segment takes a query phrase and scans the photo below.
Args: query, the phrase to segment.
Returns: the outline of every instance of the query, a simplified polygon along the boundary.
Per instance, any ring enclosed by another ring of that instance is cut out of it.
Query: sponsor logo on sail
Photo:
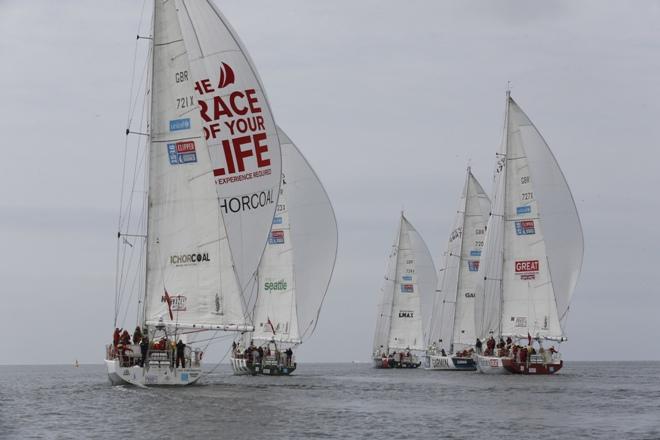
[[[462,236],[462,227],[458,227],[451,232],[449,241],[452,242],[456,239]]]
[[[535,235],[535,225],[533,220],[523,220],[521,221],[516,221],[515,223],[516,235]]]
[[[178,295],[174,296],[169,296],[170,303],[170,307],[172,311],[186,311],[187,309],[186,307],[187,297],[183,295]],[[167,302],[166,297],[161,297],[161,302]]]
[[[398,314],[399,318],[412,318],[414,317],[414,313],[413,311],[405,310],[400,310]]]
[[[523,260],[519,261],[515,261],[515,273],[519,276],[521,280],[530,280],[535,279],[535,275],[539,270],[539,260]]]
[[[477,295],[473,292],[466,292],[465,295],[466,298],[475,298],[476,296]]]
[[[276,281],[271,280],[267,281],[264,282],[264,288],[267,292],[278,291],[286,291],[288,287],[288,284],[286,280],[282,279],[278,280],[274,280]]]
[[[272,230],[269,235],[268,242],[270,244],[283,244],[284,242],[284,231],[282,230]]]
[[[178,131],[183,130],[190,129],[191,125],[190,120],[189,118],[183,118],[181,119],[170,120],[169,123],[169,130],[172,131]]]
[[[169,257],[169,261],[171,265],[179,266],[192,265],[205,262],[209,262],[210,258],[208,253],[193,253],[189,254],[185,254],[173,255]]]
[[[471,272],[477,272],[479,269],[480,262],[477,260],[469,260],[468,263],[468,270]]]
[[[516,214],[518,215],[527,214],[531,213],[531,207],[530,205],[526,205],[524,206],[520,206],[516,208]]]
[[[401,284],[401,289],[400,287],[401,293],[413,293],[414,291],[414,285],[412,284]]]
[[[169,159],[171,165],[176,165],[181,164],[192,163],[197,162],[196,151],[195,145],[194,141],[181,141],[183,142],[171,143],[167,144]]]
[[[272,223],[273,225],[277,225],[282,224],[283,220],[281,216],[275,216]]]
[[[220,68],[219,76],[218,89],[221,89],[235,82],[235,75],[233,69],[226,63],[222,62]]]
[[[480,257],[482,251],[480,250],[471,250],[470,252],[470,256],[473,257]]]
[[[519,328],[523,328],[527,327],[527,317],[511,317],[511,321],[514,322],[514,327]]]
[[[263,191],[249,195],[245,195],[238,197],[234,197],[222,200],[220,207],[224,212],[226,214],[230,213],[235,213],[253,210],[268,206],[273,203],[273,189],[267,191]]]
[[[403,275],[402,278],[402,280],[408,282],[412,282],[412,276],[410,275]]]

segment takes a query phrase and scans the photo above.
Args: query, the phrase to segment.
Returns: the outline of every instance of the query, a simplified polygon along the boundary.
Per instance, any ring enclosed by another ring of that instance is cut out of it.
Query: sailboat
[[[424,326],[428,321],[428,315],[431,311],[437,280],[437,276],[430,252],[421,236],[401,212],[400,223],[388,261],[384,284],[381,290],[381,298],[379,303],[372,358],[375,368],[417,368],[422,364],[419,355],[426,351],[424,332]]]
[[[251,293],[256,282],[256,272],[267,241],[276,207],[281,175],[281,153],[275,122],[260,79],[248,54],[225,18],[210,0],[155,0],[154,5],[151,40],[150,86],[146,87],[150,113],[147,133],[138,133],[148,138],[146,175],[148,197],[143,204],[146,208],[146,225],[144,263],[144,295],[141,301],[141,319],[132,339],[126,330],[121,336],[117,328],[112,345],[107,346],[105,363],[112,384],[155,385],[187,385],[197,382],[201,376],[202,348],[193,347],[189,337],[204,332],[212,338],[225,332],[242,332],[255,330],[248,314],[254,303]],[[118,261],[124,245],[133,246],[127,238],[141,236],[120,230],[118,237]],[[131,223],[120,221],[120,227]]]
[[[246,333],[233,349],[230,361],[235,374],[290,375],[297,366],[292,350],[311,336],[317,324],[322,304],[328,288],[336,259],[338,238],[336,220],[330,200],[317,175],[296,146],[280,128],[278,132],[282,153],[282,179],[277,208],[267,245],[258,270],[258,295],[253,313],[254,331]]]
[[[475,325],[478,337],[486,341],[486,349],[476,357],[479,371],[486,373],[553,374],[560,370],[564,363],[554,345],[566,340],[564,328],[571,298],[581,270],[583,254],[583,234],[577,210],[570,189],[556,160],[541,134],[507,91],[503,142],[497,155],[492,210],[488,223],[480,268],[480,277],[475,304]]]
[[[461,195],[454,225],[449,237],[441,286],[435,297],[435,301],[427,335],[429,370],[469,370],[474,371],[476,367],[472,355],[476,339],[474,324],[474,307],[475,289],[478,282],[478,272],[488,217],[490,212],[490,200],[468,166],[464,187]]]

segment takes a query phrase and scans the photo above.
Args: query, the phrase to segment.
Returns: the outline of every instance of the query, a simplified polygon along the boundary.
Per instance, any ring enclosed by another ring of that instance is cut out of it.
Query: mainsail
[[[437,277],[431,255],[421,236],[402,214],[399,229],[389,259],[384,284],[381,290],[381,300],[378,307],[378,313],[374,343],[374,351],[385,350],[426,350],[423,324],[428,321],[437,282]]]
[[[433,311],[427,337],[428,344],[435,342],[447,348],[453,347],[455,351],[463,350],[474,345],[476,339],[474,313],[475,290],[479,279],[478,273],[487,222],[490,211],[490,200],[468,167],[465,184],[460,199],[454,225],[450,234],[445,260],[445,266],[440,287],[435,297]]]
[[[273,340],[288,344],[297,344],[311,335],[316,325],[321,306],[327,290],[333,270],[337,251],[337,225],[332,205],[320,181],[309,164],[295,145],[280,128],[278,132],[282,148],[282,181],[277,208],[267,246],[259,267],[259,292],[254,314],[255,331],[250,338],[256,340]]]
[[[489,220],[481,267],[483,277],[477,290],[477,302],[475,307],[477,332],[481,338],[489,334],[522,338],[528,336],[561,341],[564,337],[563,325],[574,288],[581,269],[583,250],[582,230],[574,201],[564,176],[544,139],[522,110],[507,93],[505,132],[496,167],[492,214]]]
[[[275,124],[261,82],[247,53],[225,19],[210,1],[156,0],[154,10],[151,119],[150,128],[147,276],[144,314],[147,325],[160,321],[184,327],[248,330],[252,328],[246,314],[255,298],[253,294],[257,268],[266,243],[276,205],[281,173],[280,147]]]

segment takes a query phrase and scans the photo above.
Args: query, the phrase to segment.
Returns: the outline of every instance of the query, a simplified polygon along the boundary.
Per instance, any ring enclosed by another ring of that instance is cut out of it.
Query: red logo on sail
[[[220,75],[219,79],[218,88],[221,89],[235,82],[235,75],[233,70],[230,66],[223,62],[222,63],[220,69]]]
[[[520,276],[520,280],[530,280],[535,279],[535,275],[539,270],[539,260],[525,260],[521,261],[515,261],[515,273]]]

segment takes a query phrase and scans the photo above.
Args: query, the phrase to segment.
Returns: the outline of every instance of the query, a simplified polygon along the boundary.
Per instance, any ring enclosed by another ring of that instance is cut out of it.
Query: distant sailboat
[[[486,352],[476,357],[479,371],[488,373],[553,374],[564,365],[555,347],[542,347],[543,342],[556,343],[566,340],[563,329],[572,295],[580,273],[583,254],[583,234],[576,207],[568,185],[550,149],[534,125],[507,92],[504,135],[495,170],[492,213],[489,219],[480,268],[480,277],[475,304],[475,324],[478,337],[486,341]],[[530,350],[534,340],[538,342],[539,347],[535,354]]]
[[[231,364],[235,374],[288,375],[296,369],[296,363],[292,356],[292,349],[311,336],[317,324],[320,311],[332,274],[337,252],[337,225],[332,205],[317,175],[295,145],[280,128],[278,132],[282,150],[282,179],[277,208],[267,246],[260,264],[258,274],[258,295],[253,315],[255,330],[245,334],[240,344],[234,348],[231,358]]]
[[[470,350],[474,348],[476,337],[474,325],[474,305],[475,289],[478,282],[478,271],[487,223],[490,210],[490,200],[468,166],[465,184],[461,196],[453,228],[450,234],[446,255],[441,286],[436,297],[427,335],[429,370],[476,370]]]
[[[437,285],[437,277],[431,255],[423,239],[402,213],[398,232],[390,254],[384,284],[381,291],[373,349],[374,366],[378,368],[416,368],[422,365],[418,355],[425,352],[424,323],[428,322],[427,315],[431,310],[435,289]]]
[[[152,44],[151,85],[146,93],[151,98],[148,131],[148,191],[145,265],[146,279],[141,322],[142,334],[131,342],[129,334],[116,338],[107,348],[106,365],[112,384],[157,385],[189,385],[201,377],[201,350],[183,346],[187,337],[198,332],[254,331],[249,313],[254,303],[252,292],[260,259],[265,247],[276,207],[281,175],[281,154],[275,123],[260,80],[250,59],[235,33],[211,0],[155,0],[154,5]],[[118,238],[132,236],[120,231]]]

